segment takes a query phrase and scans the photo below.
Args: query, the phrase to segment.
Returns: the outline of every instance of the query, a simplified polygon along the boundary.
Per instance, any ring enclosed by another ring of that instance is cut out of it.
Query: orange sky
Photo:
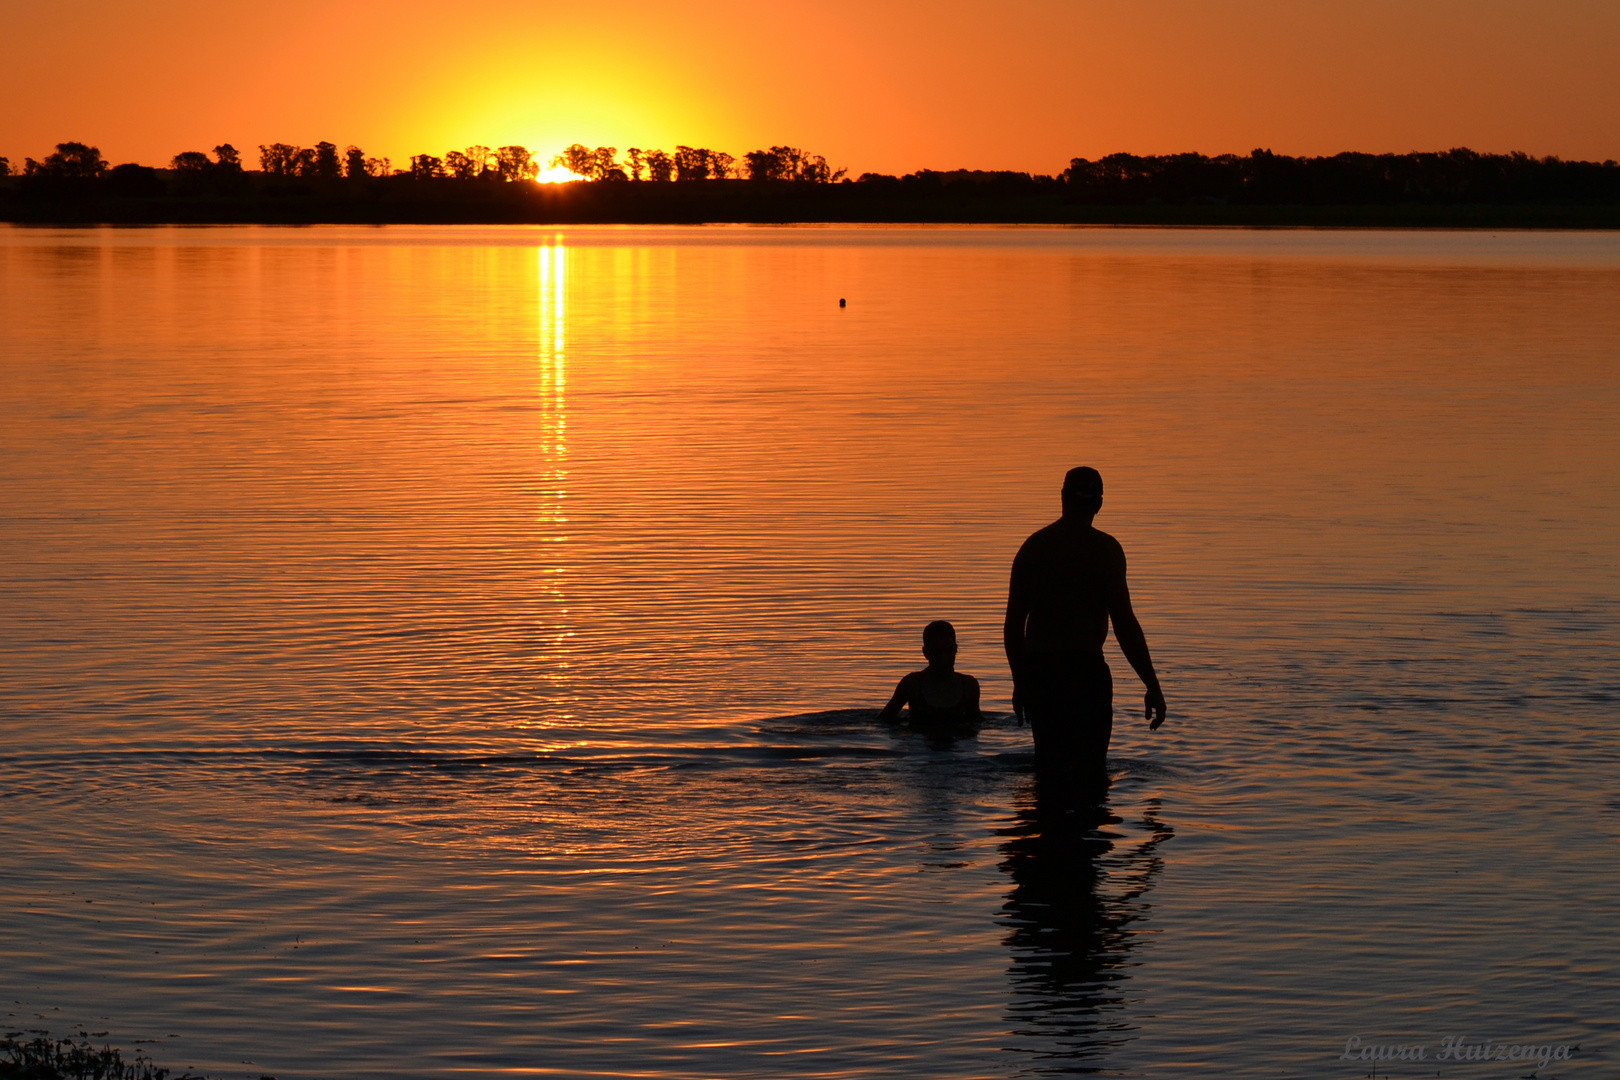
[[[1066,0],[592,0],[456,0],[289,0],[253,5],[204,0],[0,0],[5,46],[0,72],[0,152],[17,164],[68,138],[97,144],[110,160],[163,164],[176,152],[231,141],[253,162],[258,143],[334,141],[395,158],[475,144],[522,143],[547,157],[568,142],[670,148],[680,142],[741,153],[780,141],[802,146],[856,172],[965,167],[1059,171],[1073,155],[1269,149],[1296,154],[1468,147],[1596,159],[1620,157],[1620,4],[1609,0],[1160,0],[1152,4]]]

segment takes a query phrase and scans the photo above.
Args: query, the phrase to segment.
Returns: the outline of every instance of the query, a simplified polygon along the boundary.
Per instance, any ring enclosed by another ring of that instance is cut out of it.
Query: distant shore
[[[122,185],[113,180],[25,188],[19,177],[0,181],[0,222],[46,225],[275,224],[512,224],[893,223],[1298,227],[1620,229],[1620,203],[1609,201],[1488,202],[1386,202],[1343,204],[1234,204],[1211,199],[1101,203],[1076,199],[1060,187],[1010,190],[993,182],[942,184],[930,189],[868,184],[809,184],[729,180],[671,184],[583,182],[547,185],[444,182],[393,177],[323,182],[246,173],[232,190],[175,192],[157,176]]]
[[[1057,175],[1004,171],[923,169],[901,176],[865,172],[852,180],[820,157],[786,145],[749,153],[741,166],[730,154],[679,145],[675,154],[630,149],[628,166],[617,163],[615,148],[570,145],[549,169],[580,180],[538,184],[539,162],[521,145],[413,156],[407,170],[326,141],[308,149],[281,143],[259,146],[260,170],[246,170],[239,151],[229,144],[175,155],[168,168],[108,164],[95,146],[66,141],[42,161],[26,160],[20,173],[0,157],[0,221],[43,224],[506,224],[897,223],[1291,227],[1620,229],[1620,164],[1480,153],[1460,148],[1440,152],[1295,158],[1258,149],[1247,155],[1109,155],[1095,161],[1076,157]]]

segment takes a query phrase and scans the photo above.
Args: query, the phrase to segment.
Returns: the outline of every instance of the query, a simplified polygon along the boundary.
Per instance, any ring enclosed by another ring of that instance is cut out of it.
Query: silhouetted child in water
[[[958,648],[954,628],[951,623],[941,620],[929,623],[923,631],[923,653],[929,662],[927,668],[907,674],[900,682],[892,698],[880,713],[880,720],[894,720],[903,706],[907,706],[912,723],[934,727],[952,727],[977,723],[981,720],[979,683],[974,677],[953,670]]]

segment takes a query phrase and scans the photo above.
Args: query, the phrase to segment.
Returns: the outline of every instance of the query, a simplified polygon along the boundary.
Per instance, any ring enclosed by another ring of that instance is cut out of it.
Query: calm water
[[[338,1077],[520,1073],[649,1077],[1110,1075],[1364,1077],[1344,1041],[1426,1044],[1427,1061],[1382,1063],[1393,1075],[1522,1077],[1535,1062],[1435,1062],[1442,1038],[1582,1046],[1538,1076],[1612,1076],[1620,1061],[1620,423],[1620,236],[1608,234],[868,229],[185,229],[0,232],[0,1015],[11,1031],[77,1032],[222,1076]],[[1098,525],[1120,536],[1172,713],[1150,734],[1116,647],[1115,823],[1081,841],[1043,837],[1033,820],[1028,734],[999,711],[978,737],[944,747],[873,718],[934,618],[951,618],[993,711],[1009,707],[998,629],[1009,560],[1024,536],[1055,517],[1062,471],[1083,462],[1102,469],[1109,495]]]

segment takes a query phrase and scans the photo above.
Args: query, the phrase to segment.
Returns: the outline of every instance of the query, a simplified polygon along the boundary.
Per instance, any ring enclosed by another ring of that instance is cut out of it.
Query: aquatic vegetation
[[[0,1038],[0,1080],[167,1080],[170,1070],[157,1067],[143,1055],[137,1054],[127,1063],[118,1049],[108,1046],[97,1049],[91,1042],[71,1039],[53,1039],[44,1033],[36,1033],[32,1041],[18,1041],[18,1036],[28,1033],[12,1032]]]

